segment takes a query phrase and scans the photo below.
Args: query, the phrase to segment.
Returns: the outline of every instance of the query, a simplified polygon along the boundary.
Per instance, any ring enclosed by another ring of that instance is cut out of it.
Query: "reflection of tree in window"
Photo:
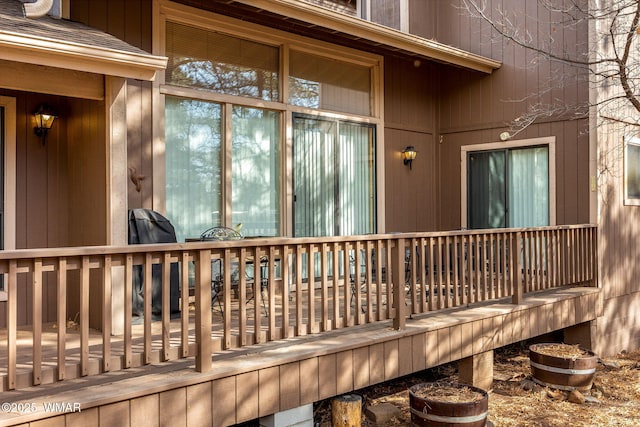
[[[174,23],[167,21],[166,53],[169,59],[167,66],[166,84],[205,89],[224,94],[249,97],[273,101],[279,101],[279,48],[277,47],[216,32]]]
[[[291,104],[304,107],[317,109],[320,108],[320,83],[299,78],[294,77],[290,77],[289,83],[290,99]]]
[[[197,235],[203,230],[220,223],[221,176],[221,135],[220,126],[221,109],[219,104],[171,97],[166,97],[166,184],[167,214],[174,224],[179,238]]]
[[[172,71],[171,78],[171,83],[176,85],[201,88],[232,95],[271,100],[277,97],[277,75],[265,70],[256,70],[230,64],[222,64],[190,59],[184,59],[182,63],[176,64]]]
[[[233,223],[243,223],[243,231],[250,235],[277,235],[279,231],[279,184],[278,180],[279,172],[279,113],[272,111],[253,108],[234,106],[232,110],[232,211]]]

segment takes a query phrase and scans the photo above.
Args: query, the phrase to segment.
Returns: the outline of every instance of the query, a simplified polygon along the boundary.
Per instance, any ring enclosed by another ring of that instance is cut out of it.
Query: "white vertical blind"
[[[508,181],[509,203],[509,227],[525,227],[549,225],[549,164],[548,147],[534,147],[532,148],[509,150],[509,177]]]
[[[301,117],[294,117],[294,190],[295,198],[294,215],[295,221],[294,230],[295,236],[317,236],[362,234],[375,232],[375,189],[374,144],[373,131],[371,127],[364,125]]]
[[[279,142],[279,112],[253,108],[234,106],[232,116],[232,224],[242,223],[242,233],[251,236],[274,236],[279,234],[280,213],[279,200],[279,161],[280,157]]]

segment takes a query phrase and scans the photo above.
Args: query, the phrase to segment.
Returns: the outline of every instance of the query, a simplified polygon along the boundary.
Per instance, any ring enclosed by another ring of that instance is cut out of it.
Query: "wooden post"
[[[361,396],[353,394],[349,394],[334,398],[331,403],[332,415],[332,427],[361,427],[362,409],[362,400]]]

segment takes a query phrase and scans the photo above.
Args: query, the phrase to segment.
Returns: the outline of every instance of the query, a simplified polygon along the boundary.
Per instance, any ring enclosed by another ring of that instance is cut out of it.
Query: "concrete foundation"
[[[313,404],[309,404],[279,412],[269,416],[260,418],[260,426],[265,427],[313,427]]]

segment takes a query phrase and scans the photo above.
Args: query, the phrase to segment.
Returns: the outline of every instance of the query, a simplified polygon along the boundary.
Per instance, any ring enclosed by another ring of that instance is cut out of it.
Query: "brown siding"
[[[414,64],[412,60],[387,57],[385,61],[385,168],[386,198],[384,202],[386,207],[386,230],[395,232],[406,231],[431,231],[436,229],[435,206],[433,202],[435,198],[435,169],[437,164],[435,154],[435,106],[436,102],[435,81],[435,66],[427,63]],[[419,152],[411,170],[403,164],[400,153],[408,145],[413,145]]]
[[[109,33],[127,42],[148,52],[152,52],[152,0],[91,0],[71,0],[70,11],[70,18]],[[152,144],[151,83],[129,80],[127,84],[127,144],[128,162],[127,167],[135,168],[136,175],[143,176],[141,192],[137,192],[133,183],[128,181],[128,208],[152,208]]]
[[[567,112],[560,111],[539,117],[535,123],[513,137],[512,140],[549,136],[556,136],[556,162],[557,192],[557,224],[589,223],[589,187],[587,119],[585,115],[575,114],[575,106],[586,106],[588,94],[586,74],[571,67],[536,57],[530,52],[494,35],[484,21],[468,17],[462,8],[438,2],[437,39],[442,42],[503,61],[502,67],[489,76],[450,67],[442,67],[438,78],[441,90],[439,117],[440,144],[436,146],[440,160],[439,189],[439,229],[460,228],[460,146],[493,142],[499,142],[499,134],[508,129],[508,125],[537,104],[550,105],[554,100],[562,99],[562,106],[567,107]],[[533,2],[526,2],[526,13],[518,14],[514,21],[532,35],[534,42],[548,40],[549,31],[554,31],[554,39],[559,46],[585,46],[587,30],[579,38],[576,31],[545,25],[544,8]],[[522,2],[508,0],[504,2],[504,10],[520,10],[523,6]]]
[[[436,33],[436,22],[437,2],[418,0],[409,0],[409,32],[411,33],[427,39],[435,39]]]

